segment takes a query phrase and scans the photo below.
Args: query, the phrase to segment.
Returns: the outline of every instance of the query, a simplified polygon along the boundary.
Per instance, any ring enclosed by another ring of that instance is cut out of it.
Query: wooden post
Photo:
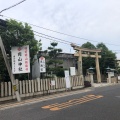
[[[9,96],[11,96],[11,82],[8,82],[8,88]]]
[[[40,91],[40,78],[37,78],[37,83],[38,91]]]
[[[96,52],[96,66],[97,78],[98,83],[101,83],[101,77],[100,72],[99,63],[98,52]]]
[[[4,97],[4,82],[1,82],[1,88],[0,86],[1,90],[1,97]]]
[[[5,96],[8,96],[8,85],[6,81],[5,84]]]
[[[29,93],[31,93],[32,89],[31,84],[31,80],[29,80]]]
[[[26,94],[28,94],[28,80],[25,80],[25,84],[26,90]]]
[[[55,82],[55,88],[58,89],[58,81],[57,76],[54,76]]]
[[[32,83],[32,87],[31,85],[32,89],[32,93],[34,93],[34,81],[32,80],[31,79]]]
[[[34,82],[35,92],[37,92],[37,80],[35,78]]]
[[[21,100],[20,96],[15,83],[15,79],[11,69],[11,67],[8,61],[6,52],[4,46],[4,44],[3,44],[1,36],[0,37],[0,46],[4,60],[9,74],[11,80],[12,86],[12,87],[16,95],[17,100],[20,102]]]
[[[19,81],[20,87],[20,93],[21,95],[23,90],[22,89],[22,81]]]
[[[23,94],[27,93],[25,91],[25,80],[22,81],[23,90]]]

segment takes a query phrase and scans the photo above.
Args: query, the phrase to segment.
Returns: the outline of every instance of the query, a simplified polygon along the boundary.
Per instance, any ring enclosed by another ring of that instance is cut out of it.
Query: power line
[[[48,36],[48,37],[40,36],[40,35],[34,34],[35,36],[41,37],[41,38],[44,38],[48,40],[56,41],[56,42],[63,43],[63,44],[70,45],[72,42],[68,42],[68,41],[63,40],[64,42],[61,42],[61,41],[60,42],[58,38],[55,38],[58,39],[58,40],[55,40],[55,39],[51,39],[55,37],[49,36],[47,34],[46,36]],[[115,52],[116,54],[119,54],[120,52]],[[42,34],[42,33],[39,33],[39,34]],[[51,37],[51,38],[48,38],[48,37]],[[75,43],[76,45],[79,45]],[[111,51],[114,51],[114,50],[111,50]],[[43,35],[45,35],[44,33]],[[120,50],[117,50],[120,51]],[[60,39],[61,40],[61,39]],[[67,43],[66,42],[67,42]],[[70,43],[70,44],[69,43]],[[108,57],[107,58],[108,58]]]
[[[58,38],[48,35],[47,35],[43,33],[42,33],[32,30],[34,32],[45,36],[41,36],[36,34],[33,34],[40,37],[50,40],[52,40],[58,42],[69,45],[72,43],[80,46],[82,45],[75,43],[71,42]],[[111,50],[113,51],[120,51],[120,50]],[[43,37],[46,36],[48,37]],[[56,41],[56,39],[57,39],[57,40]],[[58,41],[58,40],[59,40],[60,41]],[[61,42],[61,41],[62,41],[63,42]],[[70,44],[68,44],[68,43],[69,43]],[[118,44],[118,46],[119,46],[119,45]],[[118,53],[119,52],[117,52],[117,53]]]
[[[70,45],[72,42],[66,41],[66,40],[62,40],[63,39],[56,38],[42,33],[40,33],[35,31],[34,32],[35,32],[42,35],[44,35],[44,36],[40,36],[40,35],[34,34],[34,35],[42,38],[44,38],[48,40],[56,41],[56,42],[63,43],[63,44]],[[116,52],[116,54],[119,54],[120,52]],[[22,39],[26,39],[26,38],[22,37]],[[116,50],[116,51],[120,51],[120,50]],[[75,44],[78,45],[78,44],[74,43]],[[47,36],[46,38],[45,36]],[[58,39],[57,41],[56,39]],[[114,51],[113,49],[112,51]],[[51,37],[49,38],[49,37]],[[6,29],[7,30],[7,29]],[[53,39],[52,38],[53,38]],[[59,41],[60,40],[60,41]],[[62,40],[62,41],[61,40]]]
[[[65,44],[70,45],[70,44],[63,42],[53,39],[42,36],[35,34],[33,35],[35,35],[46,39],[51,40],[58,42]]]
[[[72,42],[67,41],[62,39],[56,38],[56,37],[53,37],[42,33],[39,33],[39,32],[35,31],[32,30],[34,32],[42,35],[44,35],[44,36],[40,36],[40,35],[34,34],[34,35],[39,36],[39,37],[46,38],[46,39],[53,40],[53,41],[56,41],[61,43],[64,43],[64,44],[70,45]],[[9,32],[6,27],[4,27]],[[78,45],[75,42],[74,44]],[[18,31],[17,30],[15,32],[17,31],[19,33],[19,30]],[[47,37],[44,37],[44,36],[47,36]],[[23,37],[22,38],[24,39]],[[3,32],[3,33],[5,33]],[[61,41],[63,41],[61,42]],[[68,44],[68,43],[70,43]],[[11,24],[11,23],[10,23]],[[49,37],[49,38],[48,38]],[[57,40],[56,40],[57,39]]]
[[[58,38],[47,35],[33,30],[33,32],[46,36],[51,38],[55,39],[65,42],[72,44],[71,43],[78,45],[82,46],[80,45],[82,44],[79,44],[71,42]]]
[[[111,50],[114,51],[120,51],[120,50]]]
[[[44,33],[36,32],[36,31],[32,31],[42,35],[44,35],[44,36],[40,36],[40,35],[34,34],[35,36],[41,37],[47,39],[48,40],[56,41],[56,42],[63,43],[63,44],[70,45],[72,43],[68,41],[57,38],[42,33]],[[26,39],[26,38],[22,37],[22,39]],[[116,52],[116,54],[119,54],[119,52]],[[116,50],[116,51],[120,51],[120,50]],[[47,36],[46,38],[45,36]],[[56,39],[58,39],[57,41]],[[76,45],[78,45],[75,43]],[[114,50],[111,50],[114,51]],[[7,28],[6,29],[7,30]],[[51,37],[49,38],[49,37]],[[61,42],[61,41],[63,41]],[[53,38],[53,39],[52,39]],[[60,40],[60,41],[59,41]],[[68,44],[69,43],[69,44]],[[108,57],[107,58],[108,58]]]
[[[50,40],[51,40],[61,43],[69,45],[72,43],[73,42],[71,42],[57,38],[47,35],[46,35],[42,33],[37,32],[37,33],[47,36],[47,37],[46,37],[35,34],[33,35],[40,37]],[[111,50],[114,51],[120,51],[120,50]],[[58,41],[59,40],[62,40],[64,42]],[[120,53],[120,52],[116,52],[116,54]],[[74,43],[74,44],[79,45],[79,44]],[[50,37],[52,38],[47,38]],[[54,38],[56,39],[51,39]],[[54,40],[57,39],[58,39],[58,40]],[[35,32],[35,31],[34,30],[34,32]],[[69,43],[70,43],[70,44],[69,44]]]
[[[66,42],[61,42],[61,41],[50,38],[43,36],[39,36],[41,35],[33,34],[36,36],[50,40],[54,41],[65,44],[69,45],[71,45]],[[22,39],[27,39],[24,37],[22,37]],[[3,33],[4,33],[4,32],[3,31]],[[30,34],[30,36],[31,36],[31,35]],[[39,40],[38,39],[38,41],[39,41]]]
[[[40,28],[46,30],[60,34],[74,38],[81,39],[86,41],[90,41],[99,43],[99,41],[97,41],[85,38],[81,37],[76,37],[78,36],[71,35],[64,33],[60,32],[50,29],[46,28],[36,25],[26,22],[12,18],[4,15],[1,16],[8,18],[13,19],[20,22],[27,23],[30,25]],[[103,43],[106,44],[116,46],[120,46],[120,45],[107,43]]]
[[[54,39],[54,41],[60,40],[58,42],[65,43],[66,44],[66,43],[69,43],[69,46],[71,43],[81,46],[81,44],[77,44],[77,43],[70,42],[66,40],[60,39],[60,38],[57,38],[49,35],[47,35],[43,33],[42,33],[32,30],[34,32],[38,34],[40,34],[45,36],[47,36],[47,37],[44,37],[44,38],[48,39],[49,36],[50,40],[53,40]],[[43,36],[39,36],[39,37],[42,37],[43,38]],[[56,39],[58,39],[56,40]],[[11,24],[11,23],[10,23]],[[37,35],[38,36],[38,35]],[[52,38],[52,39],[51,39]],[[61,42],[62,41],[62,42]]]
[[[1,14],[2,12],[14,7],[20,4],[25,1],[27,0],[23,0],[21,1],[20,2],[13,5],[0,11]]]

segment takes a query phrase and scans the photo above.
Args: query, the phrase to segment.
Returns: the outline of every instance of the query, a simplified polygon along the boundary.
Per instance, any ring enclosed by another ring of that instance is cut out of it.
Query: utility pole
[[[14,90],[16,95],[17,101],[19,101],[20,103],[21,100],[17,87],[15,83],[15,79],[11,69],[11,67],[7,58],[7,56],[4,46],[4,44],[3,44],[1,36],[0,37],[0,46],[4,60],[9,74],[11,81],[13,90]]]

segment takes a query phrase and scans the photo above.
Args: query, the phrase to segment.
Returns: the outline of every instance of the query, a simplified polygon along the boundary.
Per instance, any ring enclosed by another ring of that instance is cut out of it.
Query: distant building
[[[77,59],[78,58],[74,57],[74,54],[66,53],[60,53],[58,57],[56,58],[63,61],[63,64],[60,65],[61,67],[69,70],[70,67],[75,67],[77,70]],[[39,71],[40,71],[39,66],[38,60],[36,55],[35,57],[34,59],[34,63],[32,67],[32,75],[33,79],[34,79],[40,76]],[[39,56],[44,56],[44,57],[48,55],[44,52],[42,51],[40,51],[38,55]]]
[[[69,69],[71,67],[76,67],[77,69],[77,60],[74,56],[74,54],[66,53],[60,53],[58,57],[58,59],[63,61],[63,65],[62,63],[63,68]]]

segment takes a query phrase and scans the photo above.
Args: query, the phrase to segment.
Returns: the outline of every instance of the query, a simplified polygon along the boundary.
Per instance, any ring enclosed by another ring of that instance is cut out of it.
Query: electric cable
[[[20,2],[13,5],[0,11],[0,15],[3,11],[5,11],[18,5],[27,0],[24,0],[20,1]]]
[[[64,33],[60,32],[50,29],[43,27],[33,24],[19,20],[13,18],[3,15],[0,16],[4,17],[16,20],[17,21],[24,23],[26,23],[33,26],[46,30],[60,34],[71,37],[84,40],[86,41],[90,41],[99,43],[101,42],[97,41],[85,38],[81,37],[76,37],[78,36],[71,35]],[[120,46],[120,45],[116,44],[104,43],[105,44],[116,46]]]

